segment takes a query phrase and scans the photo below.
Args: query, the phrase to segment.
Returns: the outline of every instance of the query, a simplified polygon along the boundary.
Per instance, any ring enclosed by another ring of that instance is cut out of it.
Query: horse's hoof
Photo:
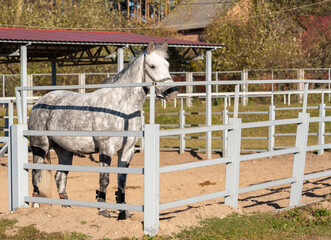
[[[61,199],[67,200],[68,198],[69,197],[65,194],[60,193],[59,196],[60,200]],[[71,208],[71,206],[69,205],[62,205],[62,208]]]
[[[62,205],[62,208],[71,208],[71,206],[69,205]]]
[[[38,203],[32,203],[32,208],[40,208],[40,204]]]
[[[102,209],[104,210],[99,210],[99,211],[98,215],[102,216],[106,218],[110,218],[110,214],[108,210],[106,209]]]
[[[131,218],[131,214],[127,211],[121,211],[118,216],[117,220],[120,220],[118,221],[122,220],[126,220],[127,218]]]
[[[38,203],[32,203],[31,207],[32,205],[32,208],[40,208],[40,204]],[[31,195],[34,197],[39,197],[39,193],[35,192]]]

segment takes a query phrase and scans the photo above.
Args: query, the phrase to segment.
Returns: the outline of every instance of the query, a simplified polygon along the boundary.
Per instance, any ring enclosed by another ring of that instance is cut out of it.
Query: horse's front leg
[[[125,189],[127,177],[127,174],[118,174],[118,190],[119,191],[115,192],[116,196],[116,202],[120,204],[124,204],[125,202]],[[129,167],[132,158],[134,153],[134,147],[128,150],[122,150],[118,151],[118,167],[125,167],[125,168]],[[124,220],[129,217],[130,217],[130,215],[128,211],[120,210],[118,217],[118,220]]]
[[[96,194],[96,198],[98,202],[105,202],[106,200],[106,190],[109,184],[109,173],[100,173],[99,176],[99,187],[100,185],[99,192],[97,189]],[[111,162],[111,157],[105,154],[100,154],[99,157],[99,165],[102,167],[109,167]],[[108,210],[106,209],[100,208],[98,214],[104,217],[109,218],[110,218],[110,214]]]

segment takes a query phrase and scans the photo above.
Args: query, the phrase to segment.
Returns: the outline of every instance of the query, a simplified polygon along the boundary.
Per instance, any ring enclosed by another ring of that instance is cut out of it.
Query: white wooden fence
[[[241,148],[241,152],[259,152],[268,150],[270,151],[277,149],[285,148],[291,146],[275,146],[275,137],[296,136],[296,133],[275,133],[275,126],[269,126],[268,136],[252,136],[242,137],[242,139],[257,140],[264,140],[268,141],[268,148],[249,149]],[[189,115],[205,115],[205,112],[185,112],[183,106],[183,99],[185,96],[181,99],[181,106],[180,111],[176,112],[168,113],[157,113],[157,115],[161,115],[172,116],[177,117],[179,124],[161,124],[160,127],[175,127],[183,129],[189,127],[205,126],[205,123],[197,124],[191,124],[187,123],[186,116]],[[302,111],[302,107],[277,107],[270,105],[268,111],[254,111],[238,112],[238,115],[268,115],[269,120],[276,120],[276,111]],[[186,136],[184,133],[179,136],[170,136],[164,138],[179,139],[179,147],[172,148],[166,147],[160,149],[163,150],[178,150],[181,154],[185,151],[191,151],[192,149],[187,147],[185,141],[187,139],[205,139],[205,136]],[[319,145],[325,143],[325,137],[331,135],[331,133],[326,131],[325,122],[321,121],[317,124],[319,124],[318,132],[310,132],[308,136],[317,136]],[[317,110],[319,117],[326,117],[326,110],[331,109],[331,106],[327,106],[322,99],[322,103],[317,106],[313,106],[307,107],[307,110]],[[229,116],[233,115],[233,112],[229,112],[225,99],[224,109],[220,112],[212,112],[212,115],[220,115],[222,119],[222,123],[225,124],[229,122]],[[215,137],[212,137],[213,140],[219,139],[223,140],[223,145],[218,148],[213,148],[212,151],[223,152],[227,145],[227,138],[225,136],[227,132],[223,132],[223,136]],[[322,90],[320,91],[308,91],[308,94],[314,94],[318,92],[320,93],[324,91]],[[192,150],[204,151],[207,149],[205,148],[194,149]],[[324,150],[319,150],[318,153],[319,155],[323,154]]]
[[[54,131],[33,131],[27,130],[26,122],[22,113],[22,103],[20,91],[52,89],[48,87],[16,87],[19,124],[12,125],[11,129],[9,167],[9,209],[13,210],[22,207],[27,207],[30,202],[105,208],[117,209],[144,212],[144,232],[152,236],[158,233],[159,219],[159,211],[207,200],[224,197],[226,205],[237,207],[238,195],[244,193],[285,184],[291,184],[290,201],[288,206],[292,207],[301,205],[303,181],[310,179],[331,176],[331,170],[304,175],[306,152],[331,148],[331,143],[322,143],[312,146],[308,146],[309,124],[313,122],[331,122],[331,116],[311,117],[307,112],[308,84],[322,82],[311,80],[293,80],[304,83],[305,88],[302,111],[297,118],[280,120],[274,120],[245,123],[238,117],[239,87],[242,82],[237,81],[207,82],[193,82],[192,85],[235,84],[236,88],[233,118],[228,118],[228,123],[220,125],[210,125],[192,128],[184,128],[160,130],[160,124],[154,124],[155,113],[153,108],[155,99],[154,86],[144,83],[151,88],[150,114],[151,124],[146,124],[143,131],[133,132],[96,132]],[[28,141],[26,137],[33,135],[57,136],[130,136],[143,137],[145,143],[144,154],[144,168],[102,168],[98,167],[30,164],[28,162]],[[38,169],[57,170],[140,174],[144,174],[144,205],[135,205],[81,201],[75,200],[52,199],[32,197],[28,196],[28,169]],[[213,193],[161,204],[159,200],[159,180],[160,174],[200,167],[216,165],[218,164],[226,164],[225,189]],[[208,139],[213,131],[225,131],[227,136],[226,147],[227,152],[225,157],[164,167],[160,167],[159,161],[160,143],[160,137],[205,132]],[[272,127],[289,124],[297,124],[296,142],[294,147],[246,155],[240,155],[241,138],[241,129],[261,127]],[[239,177],[240,163],[248,160],[283,155],[286,154],[294,154],[293,171],[291,177],[239,188]],[[130,87],[130,84],[118,85],[100,85],[97,87]],[[244,84],[266,83],[266,81],[256,81],[252,83],[248,81]],[[66,89],[70,86],[59,86],[55,89]],[[161,86],[169,86],[169,83],[156,83]],[[88,88],[88,86],[71,86],[77,88]],[[207,94],[206,100],[211,102],[211,96]],[[184,86],[184,82],[171,85]],[[277,80],[276,83],[285,82],[285,80]]]

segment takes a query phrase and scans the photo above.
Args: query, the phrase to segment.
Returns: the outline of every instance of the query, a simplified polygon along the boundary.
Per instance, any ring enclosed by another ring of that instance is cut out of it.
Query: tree
[[[331,48],[330,33],[331,20],[330,16],[331,8],[327,1],[306,0],[302,1],[288,0],[265,1],[251,0],[241,0],[225,15],[219,15],[213,24],[206,30],[206,41],[225,44],[225,48],[214,55],[218,70],[227,70],[257,68],[291,68],[314,67],[326,67],[330,66],[330,62],[329,53]]]
[[[258,1],[242,0],[225,15],[220,15],[210,27],[206,30],[206,41],[211,42],[225,44],[225,48],[214,55],[217,70],[233,70],[259,68],[273,68],[296,67],[300,65],[301,61],[301,43],[296,23],[294,19],[285,12],[281,10],[285,10],[283,6],[277,5],[282,8],[277,11],[273,3],[266,1]]]
[[[331,50],[331,31],[330,33],[331,25],[331,16],[310,16],[301,20],[305,27],[305,30],[302,35],[303,45],[302,45],[304,53],[305,58],[309,60],[306,64],[307,67],[329,67],[331,64],[330,54]]]

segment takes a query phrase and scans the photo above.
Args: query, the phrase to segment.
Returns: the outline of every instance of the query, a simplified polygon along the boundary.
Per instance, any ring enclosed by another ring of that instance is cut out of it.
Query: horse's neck
[[[141,55],[126,67],[121,71],[114,77],[113,83],[117,84],[132,83],[139,83],[143,82],[143,56]]]
[[[143,87],[127,87],[123,88],[107,88],[103,89],[104,93],[101,95],[106,95],[107,97],[112,98],[109,104],[114,105],[114,100],[118,105],[116,106],[120,108],[122,107],[127,109],[128,105],[132,107],[132,109],[137,110],[141,110],[146,98],[146,94]],[[115,84],[139,83],[143,82],[143,58],[138,57],[134,62],[125,68],[119,73],[118,73],[110,83]]]

